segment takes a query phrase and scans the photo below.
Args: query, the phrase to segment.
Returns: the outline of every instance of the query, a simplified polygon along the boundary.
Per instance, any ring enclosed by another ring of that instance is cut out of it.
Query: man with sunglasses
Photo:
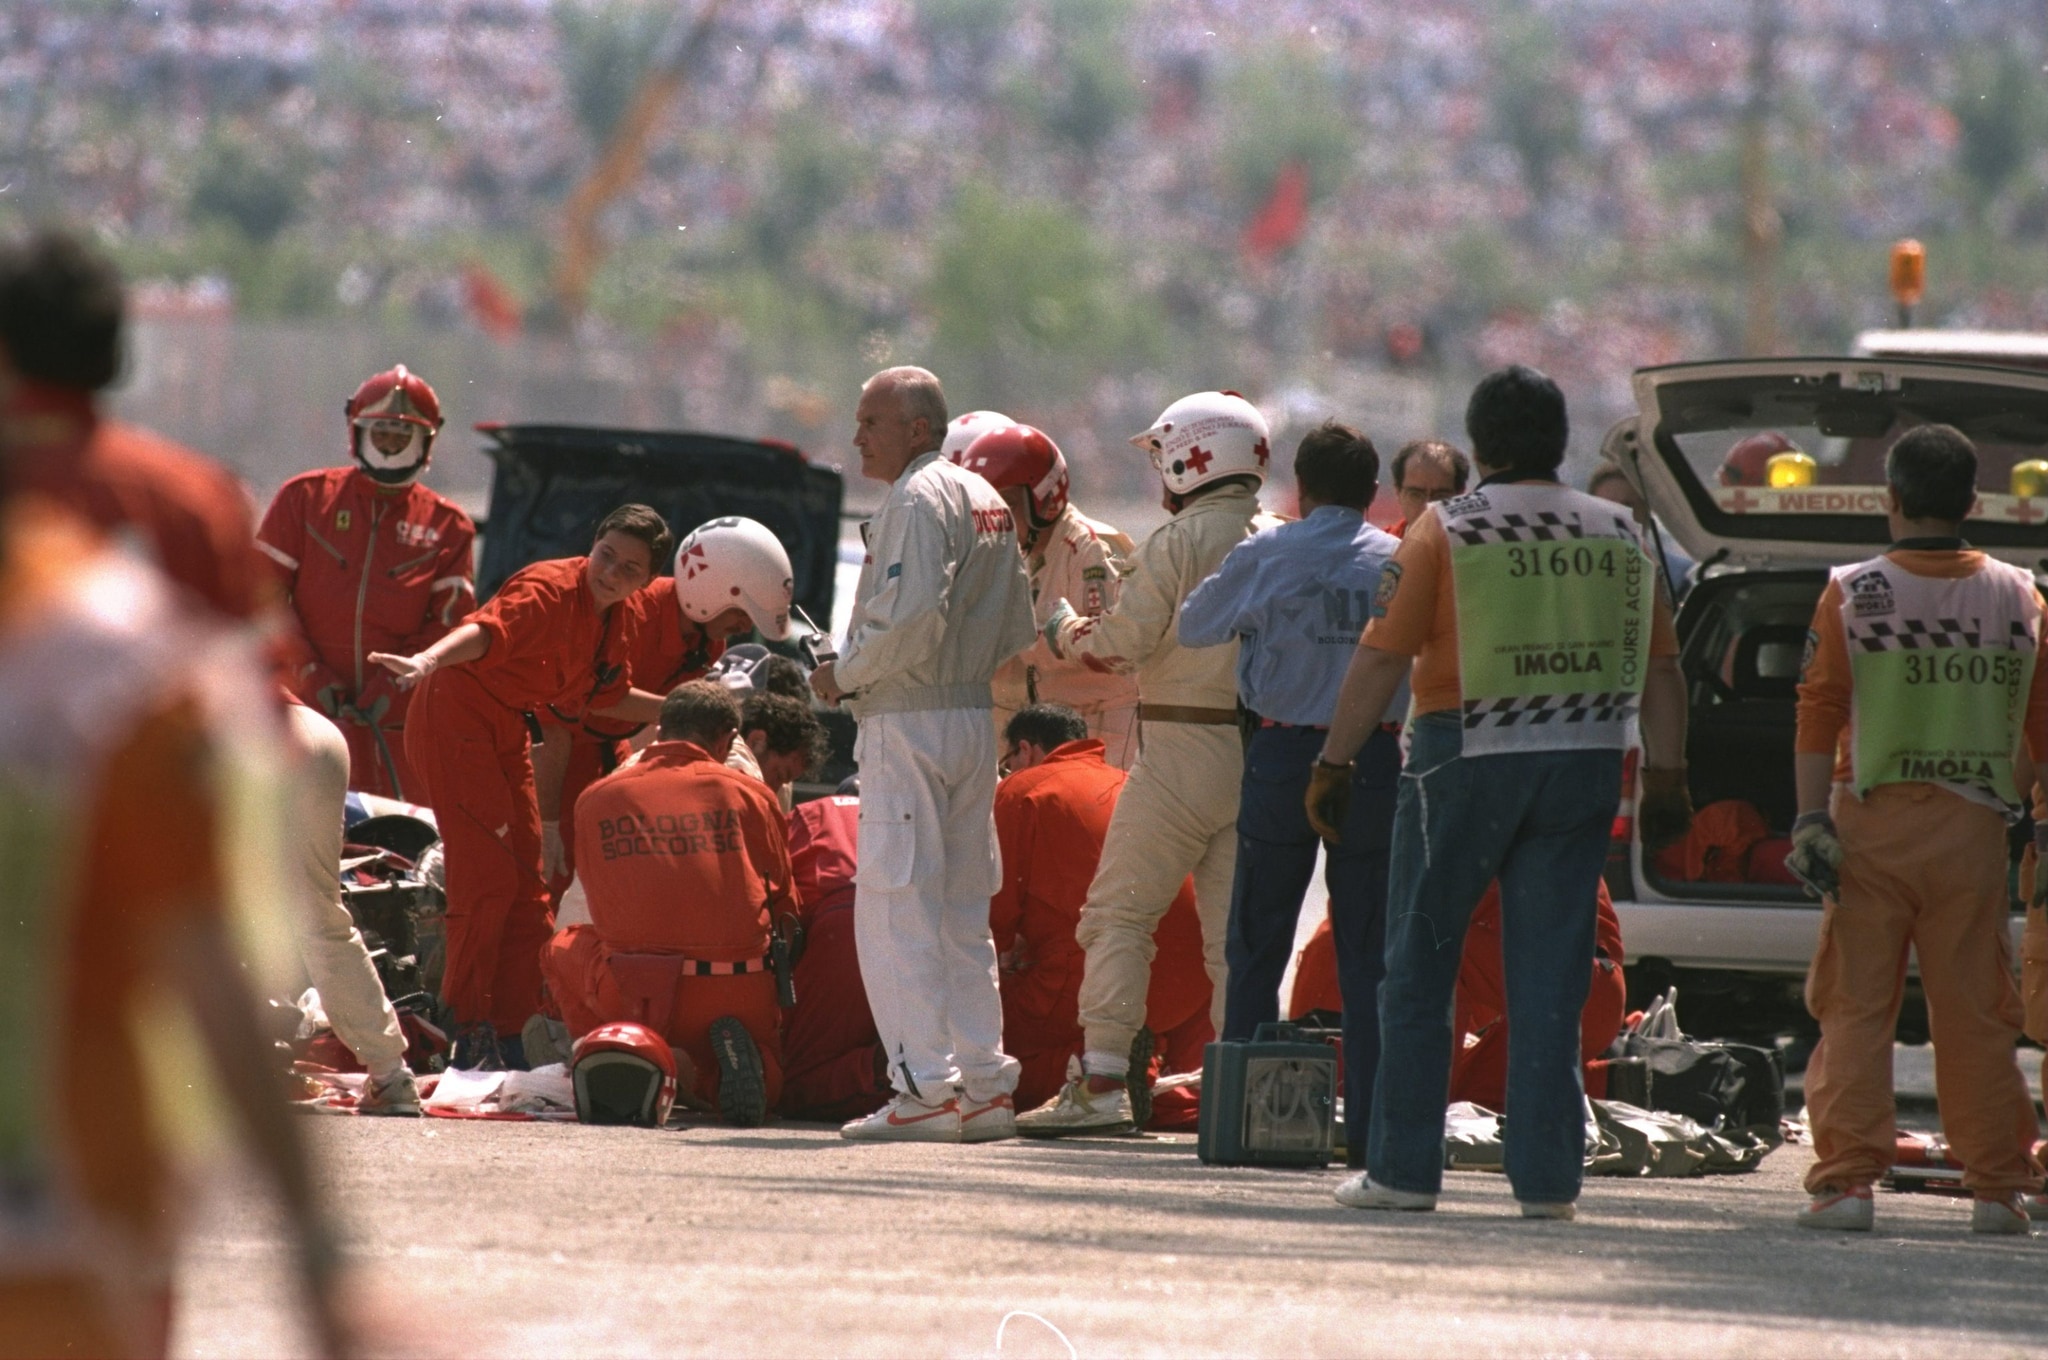
[[[338,724],[349,743],[350,789],[422,803],[427,797],[406,758],[404,732],[411,696],[385,671],[366,660],[371,651],[410,655],[432,646],[475,606],[472,560],[474,524],[452,501],[419,483],[444,416],[432,386],[401,364],[364,380],[344,406],[351,465],[308,471],[283,484],[266,513],[255,541],[290,604],[286,617],[284,678],[295,696]]]
[[[1407,526],[1417,520],[1428,506],[1464,493],[1469,482],[1470,464],[1468,457],[1453,445],[1439,440],[1423,439],[1409,442],[1396,452],[1389,466],[1402,518],[1388,530],[1396,538],[1403,537]]]

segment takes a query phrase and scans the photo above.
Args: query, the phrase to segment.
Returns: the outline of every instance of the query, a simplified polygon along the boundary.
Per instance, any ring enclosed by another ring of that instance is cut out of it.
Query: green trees
[[[1121,368],[1139,362],[1154,345],[1149,304],[1132,293],[1119,266],[1081,217],[1061,203],[1017,198],[991,183],[967,184],[957,196],[934,261],[925,297],[935,327],[934,351],[948,362],[978,369],[973,387],[991,401],[1036,379],[1066,388],[1107,363]]]
[[[1958,165],[1981,213],[2039,151],[2048,122],[2048,96],[2037,58],[2010,45],[1995,50],[1960,54],[1958,61],[1958,87],[1949,105],[1959,127]]]

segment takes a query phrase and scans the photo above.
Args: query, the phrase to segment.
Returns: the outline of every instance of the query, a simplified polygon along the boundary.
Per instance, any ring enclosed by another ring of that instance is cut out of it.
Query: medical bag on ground
[[[1785,1083],[1782,1056],[1775,1051],[1733,1042],[1694,1039],[1682,1033],[1675,1022],[1675,987],[1654,1003],[1616,1042],[1620,1056],[1642,1059],[1647,1069],[1649,1106],[1686,1116],[1705,1129],[1726,1134],[1747,1132],[1775,1146],[1785,1108]]]
[[[1259,1025],[1251,1041],[1212,1042],[1205,1047],[1198,1131],[1198,1157],[1211,1165],[1325,1166],[1331,1160],[1339,1073],[1336,1051],[1330,1045],[1310,1039],[1291,1023],[1268,1023]]]

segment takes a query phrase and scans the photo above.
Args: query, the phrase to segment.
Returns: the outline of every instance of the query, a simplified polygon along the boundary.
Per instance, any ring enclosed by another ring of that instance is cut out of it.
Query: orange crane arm
[[[561,318],[570,322],[580,315],[586,303],[590,282],[604,255],[604,244],[598,233],[598,219],[606,206],[640,177],[653,128],[683,85],[686,73],[710,41],[713,25],[725,0],[709,0],[693,22],[679,18],[666,37],[652,67],[614,129],[593,171],[576,186],[565,205],[560,253],[552,291]]]

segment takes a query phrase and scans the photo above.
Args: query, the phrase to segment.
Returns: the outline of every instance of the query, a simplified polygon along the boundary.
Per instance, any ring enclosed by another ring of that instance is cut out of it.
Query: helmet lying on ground
[[[647,1026],[634,1022],[615,1022],[592,1029],[574,1044],[570,1066],[578,1121],[587,1124],[625,1124],[657,1128],[664,1125],[676,1096],[678,1080],[674,1055],[666,1041]]]

